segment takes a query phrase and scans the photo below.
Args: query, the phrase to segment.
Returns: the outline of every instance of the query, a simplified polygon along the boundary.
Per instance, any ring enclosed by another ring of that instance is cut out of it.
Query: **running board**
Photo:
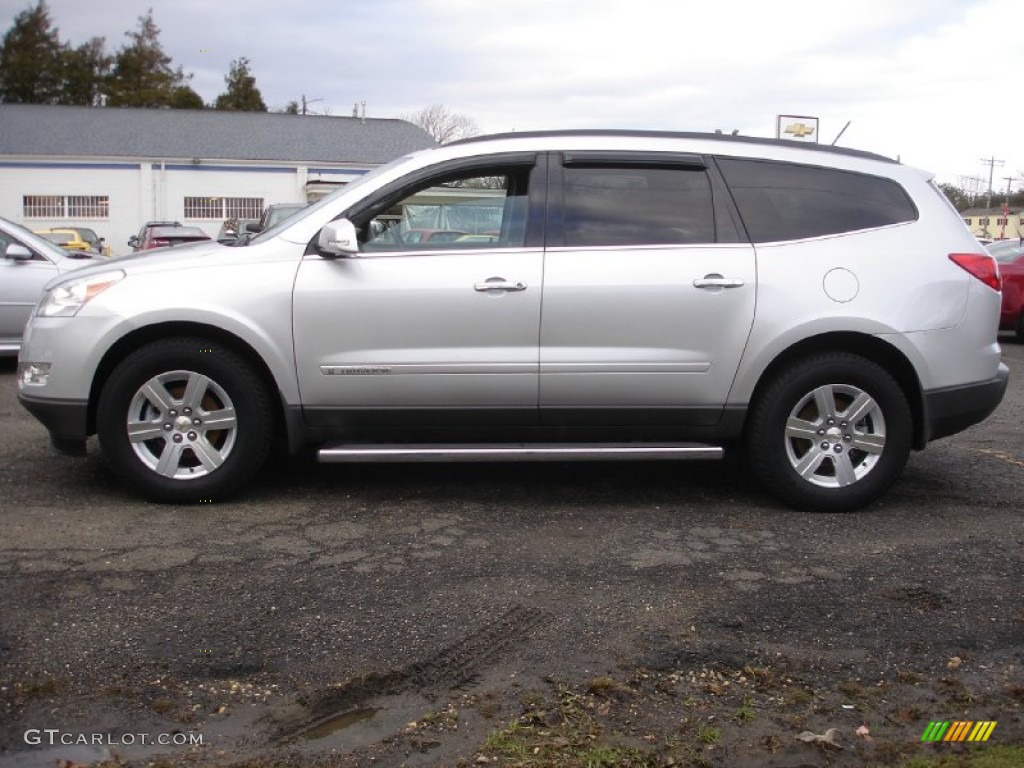
[[[660,460],[721,459],[725,450],[719,446],[696,443],[602,443],[598,444],[574,443],[526,443],[522,444],[431,444],[385,445],[339,444],[326,446],[318,451],[318,461],[323,463],[344,462],[447,462],[530,461]]]

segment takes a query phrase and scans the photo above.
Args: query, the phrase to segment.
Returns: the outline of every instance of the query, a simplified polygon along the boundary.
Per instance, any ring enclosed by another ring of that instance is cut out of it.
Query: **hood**
[[[241,262],[244,249],[228,247],[213,240],[184,245],[141,251],[121,256],[80,259],[70,257],[61,263],[62,274],[46,285],[47,290],[71,277],[75,279],[101,273],[119,270],[125,272],[129,276],[136,273],[170,270],[192,266],[198,263],[223,263],[227,261]]]

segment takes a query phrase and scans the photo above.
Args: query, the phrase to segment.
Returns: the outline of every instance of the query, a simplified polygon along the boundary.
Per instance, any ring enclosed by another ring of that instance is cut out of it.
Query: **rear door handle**
[[[522,282],[512,282],[499,277],[489,278],[483,282],[479,282],[474,285],[474,290],[478,292],[502,291],[509,292],[515,292],[527,290],[527,285]]]
[[[703,278],[693,280],[693,286],[699,288],[732,288],[744,286],[744,280],[739,278],[726,278],[719,274],[708,274]]]

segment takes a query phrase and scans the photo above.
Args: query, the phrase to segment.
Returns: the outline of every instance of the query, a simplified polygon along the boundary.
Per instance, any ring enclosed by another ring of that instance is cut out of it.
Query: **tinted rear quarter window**
[[[800,239],[880,227],[915,220],[918,216],[916,208],[903,188],[890,179],[848,171],[788,163],[734,158],[717,158],[717,162],[737,205],[741,217],[753,242],[771,242]]]

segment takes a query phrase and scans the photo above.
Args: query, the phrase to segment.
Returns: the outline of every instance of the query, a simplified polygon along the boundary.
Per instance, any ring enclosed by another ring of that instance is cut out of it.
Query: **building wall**
[[[973,209],[965,211],[960,215],[974,236],[992,239],[1018,239],[1024,237],[1024,212],[1016,208],[1010,208],[1006,214],[1001,207],[991,209]]]
[[[217,237],[224,217],[208,215],[186,219],[185,198],[261,198],[264,206],[276,203],[305,203],[319,195],[310,189],[323,182],[342,184],[367,173],[368,167],[309,168],[305,165],[284,165],[200,162],[104,161],[86,159],[61,162],[39,158],[0,160],[0,216],[34,229],[72,225],[90,227],[103,237],[114,255],[131,252],[127,242],[147,220],[174,220],[203,229],[211,237]],[[26,215],[25,196],[74,197],[100,196],[108,198],[107,216],[50,216]]]

